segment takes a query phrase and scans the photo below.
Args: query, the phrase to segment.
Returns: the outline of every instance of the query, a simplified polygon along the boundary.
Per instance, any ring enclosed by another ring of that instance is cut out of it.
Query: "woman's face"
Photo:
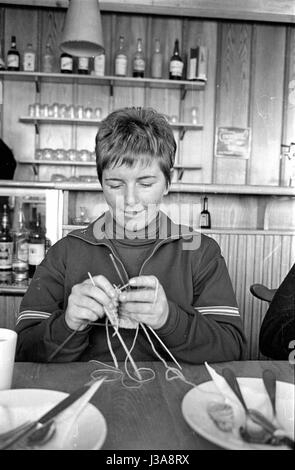
[[[153,160],[149,162],[142,155],[137,164],[131,168],[125,165],[103,170],[102,181],[102,187],[106,201],[116,221],[120,226],[125,228],[130,231],[137,231],[143,229],[155,218],[159,211],[159,207],[164,195],[168,193],[166,181],[157,161]]]

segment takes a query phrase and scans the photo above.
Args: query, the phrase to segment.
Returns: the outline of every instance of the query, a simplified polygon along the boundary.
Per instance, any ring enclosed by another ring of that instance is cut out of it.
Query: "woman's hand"
[[[68,305],[65,314],[65,321],[70,328],[74,330],[84,330],[87,326],[87,322],[95,322],[98,318],[102,318],[105,314],[105,308],[115,313],[116,313],[118,304],[118,294],[108,279],[101,275],[93,276],[93,280],[96,286],[93,286],[92,282],[89,278],[83,282],[72,287],[71,293],[68,299]]]
[[[137,287],[137,289],[122,292],[119,296],[120,305],[119,306],[119,315],[127,316],[132,319],[146,324],[150,326],[155,330],[161,328],[166,322],[169,312],[169,306],[164,289],[155,276],[149,275],[151,276],[140,276],[130,279],[129,284],[133,287]]]

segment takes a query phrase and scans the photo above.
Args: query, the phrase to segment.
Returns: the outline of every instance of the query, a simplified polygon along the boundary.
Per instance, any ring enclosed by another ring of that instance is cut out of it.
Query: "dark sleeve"
[[[261,353],[270,358],[280,360],[287,360],[291,350],[289,347],[290,342],[295,339],[295,263],[276,292],[263,320],[260,331],[259,341],[259,345]]]
[[[64,314],[64,302],[65,296],[64,289],[67,243],[64,238],[50,248],[45,258],[37,268],[33,278],[23,299],[20,306],[20,312],[17,320],[16,331],[18,334],[16,357],[16,361],[47,362],[52,354],[65,340],[73,331],[66,325]],[[88,345],[88,328],[80,332],[76,332],[72,338],[52,360],[52,362],[68,362],[78,360],[81,354]]]
[[[218,245],[214,240],[210,240],[200,264],[195,266],[194,281],[194,300],[193,305],[189,305],[185,308],[181,307],[174,302],[169,301],[169,316],[165,325],[157,331],[176,358],[183,361],[196,364],[206,361],[213,362],[239,360],[244,358],[246,344],[240,316],[228,271]]]

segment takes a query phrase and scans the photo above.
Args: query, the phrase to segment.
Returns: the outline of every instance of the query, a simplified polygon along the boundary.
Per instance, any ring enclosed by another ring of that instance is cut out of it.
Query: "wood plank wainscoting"
[[[267,302],[261,301],[253,297],[249,290],[251,284],[256,283],[261,283],[270,288],[277,288],[287,274],[293,263],[292,262],[295,258],[295,236],[294,232],[288,231],[267,231],[259,230],[255,231],[243,230],[212,230],[205,233],[209,236],[215,239],[220,246],[221,250],[226,262],[236,295],[241,314],[248,343],[248,359],[260,359],[264,357],[259,353],[259,332],[262,320],[267,310],[268,306]]]

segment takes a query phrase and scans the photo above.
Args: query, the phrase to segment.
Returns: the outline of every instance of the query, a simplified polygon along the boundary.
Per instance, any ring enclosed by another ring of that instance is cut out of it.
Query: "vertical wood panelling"
[[[283,138],[282,143],[288,145],[295,140],[295,72],[295,28],[290,26],[287,31],[286,59],[286,71],[284,97],[284,115]]]
[[[61,51],[59,46],[65,17],[65,10],[40,9],[40,24],[41,22],[40,33],[41,37],[40,40],[40,44],[42,55],[45,53],[46,44],[49,43],[54,57],[54,71],[59,73],[60,69],[60,57]]]
[[[251,126],[252,128],[252,152],[250,164],[250,184],[269,184],[276,185],[279,181],[279,161],[282,127],[282,113],[285,53],[285,27],[281,26],[263,25],[254,25],[255,34],[253,55],[254,59],[254,65],[252,87],[253,85],[252,118]]]
[[[248,355],[249,359],[253,359],[262,358],[259,352],[259,333],[262,321],[268,307],[268,304],[253,297],[249,290],[251,284],[257,283],[261,283],[271,288],[277,288],[281,283],[287,274],[294,262],[295,256],[295,236],[291,234],[289,235],[280,235],[266,234],[256,234],[210,233],[210,237],[214,238],[220,245],[222,254],[225,259],[232,282],[238,303],[248,344]]]
[[[248,127],[248,117],[250,78],[251,40],[252,27],[248,24],[244,23],[222,23],[220,26],[221,30],[220,34],[221,40],[219,63],[219,74],[217,81],[216,128],[221,127],[239,127],[244,128]],[[216,171],[215,180],[216,183],[226,183],[229,179],[233,179],[236,184],[246,184],[246,178],[247,160],[236,157],[216,157],[215,167]]]

